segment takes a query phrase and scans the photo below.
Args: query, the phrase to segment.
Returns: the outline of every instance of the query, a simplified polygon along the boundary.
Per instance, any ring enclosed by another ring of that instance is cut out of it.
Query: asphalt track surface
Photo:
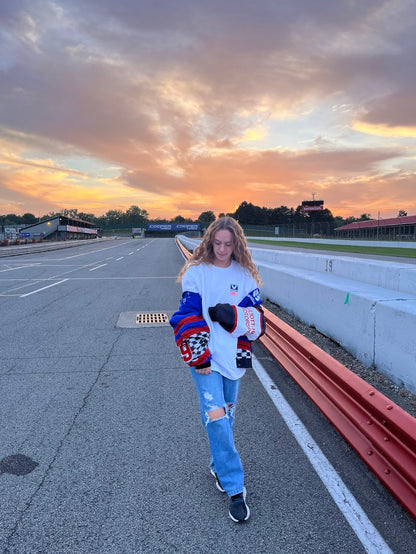
[[[278,553],[412,553],[416,551],[415,522],[397,503],[290,378],[259,344],[254,347],[258,365],[272,381],[264,386],[255,371],[248,371],[243,379],[237,412],[235,436],[246,473],[247,500],[253,516],[243,525],[229,520],[227,499],[216,488],[208,469],[209,458],[208,445],[200,421],[193,383],[175,345],[171,328],[166,325],[139,327],[133,317],[140,312],[171,313],[177,308],[181,289],[175,278],[184,261],[172,239],[93,241],[75,248],[0,258],[0,484],[1,488],[0,551],[4,553],[221,553],[225,552]],[[314,452],[318,446],[336,471],[336,487],[341,480],[371,522],[355,532],[345,513],[351,504],[348,496],[338,506],[329,493],[326,478],[317,476],[322,459],[315,470],[293,433],[304,424],[310,434],[304,450]],[[269,394],[281,394],[299,417],[290,428]]]

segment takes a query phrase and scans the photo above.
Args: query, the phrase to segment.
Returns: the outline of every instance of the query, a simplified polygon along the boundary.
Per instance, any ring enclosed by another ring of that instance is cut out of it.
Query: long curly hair
[[[221,230],[229,230],[233,237],[233,251],[231,257],[252,275],[259,287],[262,283],[257,269],[253,262],[247,246],[247,242],[242,228],[236,220],[230,217],[220,217],[209,225],[205,233],[201,242],[184,266],[178,276],[179,282],[188,268],[192,265],[198,265],[204,263],[209,264],[213,264],[215,257],[213,247],[214,238],[216,233]]]

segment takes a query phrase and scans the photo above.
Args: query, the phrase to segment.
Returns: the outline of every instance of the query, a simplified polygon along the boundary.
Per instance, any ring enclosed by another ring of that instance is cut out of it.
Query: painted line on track
[[[28,293],[21,295],[20,294],[20,298],[23,298],[39,292],[49,288],[53,287],[62,283],[68,280],[69,279],[66,279],[59,281],[46,286]]]
[[[343,482],[338,474],[324,455],[303,424],[292,409],[259,361],[253,356],[253,368],[258,378],[301,448],[309,460],[319,477],[365,549],[368,554],[393,554],[391,550],[371,522],[352,494]]]
[[[40,263],[35,263],[33,264],[29,264],[10,268],[0,270],[0,273],[22,269],[25,269],[29,267],[36,267],[40,265]]]

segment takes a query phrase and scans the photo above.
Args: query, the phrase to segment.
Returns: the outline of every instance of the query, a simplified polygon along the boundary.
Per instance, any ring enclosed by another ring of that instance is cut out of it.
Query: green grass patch
[[[296,248],[322,250],[331,251],[352,253],[371,254],[383,256],[401,257],[412,258],[416,258],[416,248],[395,248],[389,247],[350,245],[319,243],[313,243],[297,241],[283,241],[275,240],[275,241],[256,239],[252,239],[246,238],[249,242],[266,244],[271,245],[276,245],[291,248]]]

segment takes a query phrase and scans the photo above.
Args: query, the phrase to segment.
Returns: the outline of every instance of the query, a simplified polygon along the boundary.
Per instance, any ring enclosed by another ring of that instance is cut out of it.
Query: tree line
[[[22,215],[12,214],[0,215],[0,225],[4,227],[11,226],[28,226],[54,217],[63,216],[75,219],[79,219],[93,223],[99,228],[141,227],[151,223],[199,223],[204,226],[217,218],[212,211],[203,211],[196,220],[178,215],[171,219],[150,219],[147,211],[133,204],[124,212],[120,210],[109,210],[104,215],[97,217],[93,214],[81,212],[76,209],[64,209],[60,212],[51,212],[37,218],[33,213],[26,213]],[[371,214],[363,213],[359,218],[352,217],[343,218],[339,216],[334,217],[330,210],[326,209],[314,212],[303,212],[300,204],[296,209],[285,206],[270,208],[257,206],[244,200],[233,213],[219,213],[219,217],[226,215],[233,217],[242,225],[259,225],[263,226],[298,225],[312,223],[321,224],[325,223],[327,228],[334,228],[358,221],[371,220]],[[398,217],[407,216],[407,211],[399,210]]]

